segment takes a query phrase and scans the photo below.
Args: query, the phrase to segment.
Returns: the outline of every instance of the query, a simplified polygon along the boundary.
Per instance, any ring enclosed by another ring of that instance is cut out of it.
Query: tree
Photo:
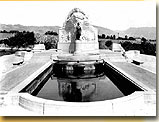
[[[143,43],[143,44],[147,42],[147,39],[143,37],[141,39],[141,43]]]
[[[12,48],[17,47],[17,48],[24,47],[28,47],[30,45],[34,45],[36,40],[34,36],[34,33],[32,32],[18,32],[12,37],[11,37],[4,41],[4,45],[5,44]]]
[[[109,40],[105,42],[105,45],[108,47],[112,46],[112,43],[114,43],[110,40]]]
[[[56,49],[57,47],[57,42],[58,40],[57,36],[50,35],[46,35],[48,36],[45,36],[44,43],[46,50],[51,49]]]
[[[110,39],[113,39],[113,36],[111,34]]]
[[[15,30],[11,30],[7,33],[18,33],[20,31]]]
[[[128,38],[127,34],[126,36],[125,34],[125,40],[129,39]]]
[[[102,38],[105,39],[105,34],[102,34]]]
[[[56,32],[52,31],[48,31],[44,34],[47,35],[53,35],[57,36],[59,34]]]
[[[129,40],[135,40],[135,38],[131,37],[129,37]]]
[[[116,36],[114,34],[113,37],[114,41],[116,38]]]
[[[130,50],[132,46],[132,43],[128,41],[124,41],[126,42],[121,43],[121,45],[124,49],[126,51]]]
[[[38,33],[36,33],[35,36],[36,42],[34,43],[39,44],[44,44],[45,35]]]
[[[106,39],[110,39],[110,36],[108,35],[107,34]]]
[[[0,33],[9,33],[5,30],[1,30],[3,31],[0,31]]]
[[[99,36],[97,37],[101,39],[103,37],[101,35],[97,35]]]
[[[9,40],[7,39],[2,39],[1,41],[0,39],[0,44],[7,44],[5,43]]]

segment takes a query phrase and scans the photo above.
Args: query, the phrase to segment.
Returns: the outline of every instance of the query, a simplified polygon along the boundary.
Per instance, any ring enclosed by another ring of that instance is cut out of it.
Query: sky
[[[113,30],[125,30],[129,28],[130,27],[156,27],[156,5],[155,1],[150,0],[152,1],[0,1],[0,24],[18,24],[32,26],[62,26],[69,12],[74,8],[79,8],[87,14],[91,23],[91,24],[104,27]]]

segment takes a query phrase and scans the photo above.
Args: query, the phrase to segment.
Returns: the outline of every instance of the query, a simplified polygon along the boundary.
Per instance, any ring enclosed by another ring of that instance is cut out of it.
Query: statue
[[[76,30],[76,40],[80,40],[81,32],[82,31],[79,23],[77,23]]]

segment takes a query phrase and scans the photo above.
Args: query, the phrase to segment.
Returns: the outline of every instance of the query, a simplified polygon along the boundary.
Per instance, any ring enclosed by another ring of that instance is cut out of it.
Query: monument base
[[[58,45],[58,49],[62,51],[67,53],[78,54],[99,54],[99,46],[98,42],[91,42],[93,41],[89,42],[83,42],[79,40],[76,40],[74,43],[70,42],[59,42]]]
[[[101,55],[82,54],[84,55],[78,54],[74,54],[70,55],[64,54],[59,54],[56,59],[52,60],[54,61],[54,72],[56,75],[57,76],[62,75],[62,77],[71,77],[69,78],[76,76],[82,76],[83,74],[87,74],[88,77],[95,77],[99,75],[103,75],[103,68],[102,70],[103,65],[103,61],[100,56]],[[89,74],[92,73],[94,74]]]
[[[57,56],[57,60],[61,61],[72,62],[78,62],[76,61],[83,62],[88,62],[101,60],[101,59],[100,55],[96,54],[97,55],[86,54],[82,54],[82,55],[78,53],[79,54],[66,55],[68,54],[64,55],[66,54],[62,54]]]

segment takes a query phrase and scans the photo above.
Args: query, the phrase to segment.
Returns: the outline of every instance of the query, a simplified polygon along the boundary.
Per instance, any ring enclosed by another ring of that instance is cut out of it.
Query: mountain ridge
[[[120,31],[115,31],[104,27],[93,25],[94,27],[98,29],[98,34],[100,35],[104,34],[107,35],[114,35],[118,36],[118,32],[119,34],[119,36],[124,37],[126,35],[130,37],[130,36],[135,37],[144,37],[148,39],[156,40],[156,27],[131,27],[126,30],[122,31],[118,30]],[[26,26],[18,24],[14,25],[8,24],[9,25],[5,24],[0,24],[0,30],[4,30],[8,31],[12,30],[25,31],[32,31],[36,33],[40,33],[43,34],[47,31],[54,31],[58,33],[58,28],[59,30],[60,26]]]

